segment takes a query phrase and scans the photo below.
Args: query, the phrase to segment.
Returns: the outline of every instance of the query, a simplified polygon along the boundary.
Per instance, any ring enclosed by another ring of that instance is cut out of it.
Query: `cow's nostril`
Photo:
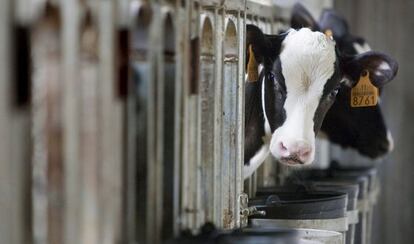
[[[301,158],[305,158],[309,157],[309,156],[311,152],[311,150],[309,149],[305,149],[307,150],[304,150],[300,152],[300,156]]]
[[[289,156],[290,154],[288,147],[286,146],[285,145],[283,142],[279,142],[278,144],[278,148],[279,154],[280,156],[285,157]]]
[[[287,150],[287,146],[286,148],[282,142],[279,143],[279,148],[281,152],[286,152]]]
[[[310,157],[312,152],[312,148],[308,143],[302,142],[297,144],[297,154],[302,161],[308,161],[308,160]]]

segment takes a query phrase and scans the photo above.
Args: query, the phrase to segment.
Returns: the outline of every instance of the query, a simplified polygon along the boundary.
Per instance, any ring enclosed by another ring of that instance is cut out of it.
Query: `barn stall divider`
[[[27,238],[36,242],[60,243],[64,242],[87,243],[121,240],[159,241],[186,228],[196,229],[206,221],[211,221],[223,228],[239,227],[239,198],[242,191],[243,120],[244,76],[244,34],[246,3],[237,1],[160,1],[37,1],[4,1],[4,9],[8,10],[2,30],[5,39],[4,54],[9,48],[29,52],[24,55],[3,55],[17,59],[19,67],[6,66],[2,73],[10,82],[26,68],[26,80],[18,78],[17,86],[29,89],[26,105],[9,104],[4,109],[7,113],[4,120],[16,139],[5,147],[14,149],[4,153],[5,161],[20,162],[13,171],[20,186],[12,191],[17,193],[14,199],[27,205],[27,210],[20,206],[13,211],[19,214],[16,230],[24,230],[21,235],[6,231],[11,238]],[[3,90],[5,102],[21,95],[7,86]],[[22,41],[15,47],[12,43],[14,37]],[[30,194],[29,198],[20,191],[21,187]],[[19,36],[13,37],[15,29],[21,31]],[[26,40],[27,49],[20,49]],[[16,74],[8,72],[16,67]]]
[[[184,229],[196,234],[203,223],[210,222],[221,229],[232,229],[246,226],[249,214],[248,197],[254,197],[258,188],[280,185],[290,171],[279,167],[270,156],[254,175],[244,183],[242,174],[244,147],[245,24],[255,24],[267,33],[276,33],[289,27],[287,10],[268,1],[207,0],[203,1],[146,1],[130,0],[108,1],[56,1],[11,0],[2,2],[1,44],[2,62],[0,69],[2,100],[2,135],[9,140],[3,140],[0,155],[2,162],[0,179],[3,186],[13,186],[2,190],[6,207],[0,210],[2,219],[11,219],[11,224],[0,224],[0,234],[9,243],[158,243],[179,235]],[[12,57],[13,62],[9,63],[7,57]]]
[[[244,123],[244,37],[246,13],[251,18],[268,22],[268,28],[271,32],[271,23],[277,21],[276,15],[277,9],[269,3],[265,5],[252,2],[241,3],[237,1],[191,1],[187,2],[166,2],[161,6],[144,2],[131,2],[132,19],[129,35],[130,56],[129,61],[132,68],[129,77],[127,101],[128,170],[127,201],[128,237],[130,242],[136,239],[146,242],[156,242],[165,237],[176,235],[181,231],[187,229],[195,232],[206,222],[212,222],[218,227],[227,229],[240,227],[240,198],[244,198],[242,174]],[[132,186],[139,185],[136,192]]]

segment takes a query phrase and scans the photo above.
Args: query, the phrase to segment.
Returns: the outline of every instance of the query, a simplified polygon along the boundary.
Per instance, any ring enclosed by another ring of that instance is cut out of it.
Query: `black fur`
[[[264,127],[264,121],[263,112],[261,104],[261,81],[251,82],[246,83],[245,90],[245,153],[244,151],[245,164],[248,164],[249,160],[253,157],[263,144],[262,138],[265,134]],[[262,78],[264,74],[262,73],[260,77]]]

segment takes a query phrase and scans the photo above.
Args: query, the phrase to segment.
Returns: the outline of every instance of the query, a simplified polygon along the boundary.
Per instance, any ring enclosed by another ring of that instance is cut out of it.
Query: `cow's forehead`
[[[303,28],[299,30],[291,30],[283,42],[280,57],[283,75],[287,86],[296,87],[298,91],[307,91],[307,89],[317,89],[316,93],[322,92],[325,84],[334,73],[336,57],[335,46],[335,42],[320,32],[313,32],[307,28]]]

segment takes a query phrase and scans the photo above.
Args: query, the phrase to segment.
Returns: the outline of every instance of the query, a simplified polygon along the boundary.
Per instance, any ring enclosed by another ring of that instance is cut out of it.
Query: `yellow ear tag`
[[[332,30],[331,29],[327,29],[325,32],[325,35],[328,37],[332,37],[333,35]]]
[[[373,106],[377,105],[378,99],[378,88],[373,85],[370,80],[368,71],[363,71],[358,82],[351,90],[351,107],[366,107]]]
[[[325,30],[324,34],[328,37],[332,39],[333,39],[333,33],[331,29],[326,29],[328,30]]]
[[[251,82],[255,82],[258,81],[259,77],[258,70],[258,65],[253,52],[252,45],[249,45],[249,58],[247,68],[247,73],[248,75],[247,80]]]

